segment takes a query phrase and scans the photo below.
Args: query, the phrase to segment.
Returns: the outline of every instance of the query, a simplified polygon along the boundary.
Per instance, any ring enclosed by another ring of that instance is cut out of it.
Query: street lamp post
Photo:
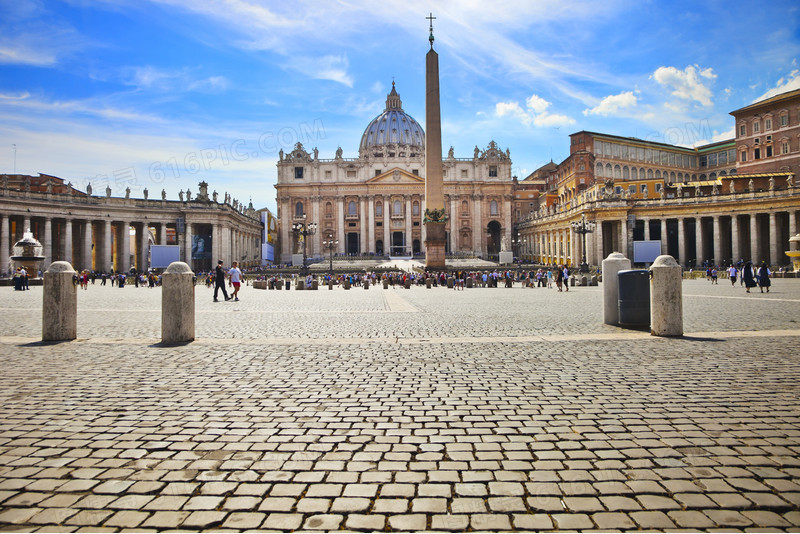
[[[338,240],[333,240],[333,233],[327,235],[327,239],[322,242],[324,248],[329,251],[329,262],[330,260],[329,270],[331,275],[333,274],[332,261],[333,252],[335,248],[336,248],[338,244]]]
[[[589,273],[589,268],[586,255],[586,234],[594,232],[595,227],[595,223],[590,221],[586,222],[585,214],[582,214],[581,220],[579,221],[572,222],[571,225],[574,231],[582,236],[582,261],[580,267],[580,273]]]
[[[310,223],[306,224],[305,220],[307,215],[303,214],[303,222],[297,222],[292,225],[292,230],[296,237],[303,236],[303,265],[301,271],[301,276],[307,276],[308,272],[307,249],[307,237],[316,233],[317,223]]]

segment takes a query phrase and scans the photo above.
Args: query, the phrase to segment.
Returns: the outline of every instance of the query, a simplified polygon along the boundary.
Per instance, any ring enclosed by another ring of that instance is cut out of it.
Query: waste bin
[[[622,270],[617,273],[618,279],[618,296],[619,324],[624,326],[644,327],[650,325],[650,287],[648,270]]]
[[[290,290],[291,288],[291,282],[290,280],[286,280],[285,283],[285,288],[286,290]]]

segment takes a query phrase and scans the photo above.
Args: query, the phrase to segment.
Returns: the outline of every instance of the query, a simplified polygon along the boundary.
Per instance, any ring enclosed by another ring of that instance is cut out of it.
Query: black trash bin
[[[624,270],[618,272],[618,298],[619,324],[623,326],[640,327],[645,327],[650,325],[650,297],[649,270]]]

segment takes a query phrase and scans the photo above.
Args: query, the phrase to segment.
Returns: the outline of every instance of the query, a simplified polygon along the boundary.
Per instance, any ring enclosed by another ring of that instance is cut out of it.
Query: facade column
[[[506,195],[502,204],[502,209],[504,210],[502,235],[504,235],[507,243],[511,246],[512,234],[512,210],[511,197]]]
[[[644,219],[644,240],[650,240],[650,220],[648,219]]]
[[[375,216],[374,195],[368,195],[367,214],[367,231],[368,247],[367,251],[372,254],[376,253],[375,244]]]
[[[779,265],[779,250],[780,246],[777,217],[778,217],[777,211],[769,214],[769,229],[770,237],[769,235],[770,251],[769,264],[775,266]]]
[[[715,264],[719,265],[723,265],[722,250],[722,239],[719,215],[714,215],[712,219],[713,223],[712,237],[713,241],[713,252],[714,260]]]
[[[383,209],[383,252],[386,257],[391,255],[390,231],[392,210],[391,204],[391,197],[384,196],[382,201]]]
[[[789,237],[792,237],[798,233],[797,222],[796,211],[792,208],[789,212]]]
[[[66,219],[65,222],[64,243],[64,247],[62,260],[68,262],[73,266],[73,244],[72,223],[72,219]]]
[[[118,250],[118,253],[121,257],[118,263],[121,271],[127,274],[130,269],[130,222],[124,220],[121,224],[121,246]]]
[[[216,265],[216,263],[220,258],[220,243],[219,241],[220,237],[219,226],[216,224],[211,224],[211,246],[210,250],[211,256],[211,268],[214,269]],[[161,230],[159,230],[159,241],[161,241]],[[163,229],[163,223],[162,226]]]
[[[679,265],[684,266],[686,265],[686,250],[685,227],[685,218],[678,218],[678,261]]]
[[[367,254],[369,247],[368,242],[369,238],[367,216],[367,198],[363,196],[359,198],[359,239],[360,243],[359,250],[360,254]]]
[[[458,207],[458,198],[454,195],[450,195],[450,250],[451,254],[456,252],[458,249],[457,243],[458,225],[458,215],[457,211]]]
[[[749,215],[750,219],[750,259],[755,267],[760,261],[758,246],[758,233],[757,214],[751,214]]]
[[[704,252],[704,238],[702,224],[702,217],[698,217],[695,219],[696,223],[695,227],[696,241],[696,265],[702,266],[705,259]]]
[[[338,252],[341,253],[347,251],[347,244],[345,241],[345,227],[344,204],[344,198],[340,197],[337,201],[337,206],[338,212],[337,216],[338,222],[338,235],[339,247]]]
[[[158,245],[166,245],[167,238],[166,237],[166,223],[160,223],[158,231]],[[215,245],[214,242],[215,237],[212,237],[212,250]],[[212,236],[214,236],[213,228],[212,230]]]
[[[412,234],[412,204],[411,195],[404,195],[405,205],[405,238],[404,243],[405,247],[404,251],[404,255],[412,256],[413,252],[412,245],[413,241]]]
[[[742,257],[740,249],[739,221],[738,215],[734,214],[731,217],[731,227],[732,247],[731,251],[732,261],[735,265]]]
[[[312,221],[317,223],[317,231],[313,236],[310,249],[308,253],[310,257],[316,257],[321,254],[322,249],[321,244],[322,239],[321,232],[321,211],[320,206],[321,200],[321,196],[317,195],[312,198]],[[249,261],[252,257],[250,246],[246,246],[246,250],[245,253]],[[245,233],[245,246],[249,241],[249,235]]]
[[[9,217],[5,214],[0,215],[0,273],[5,273],[10,270],[9,262],[11,246],[9,232]],[[49,265],[46,258],[43,266],[43,270],[46,270]],[[45,221],[49,221],[48,217]]]
[[[93,247],[93,229],[92,220],[86,220],[84,228],[83,261],[83,268],[89,270],[93,269],[92,255]]]
[[[23,223],[22,228],[20,234],[20,238],[22,238],[23,237],[25,232],[31,230],[31,221],[30,216],[26,215],[25,215],[23,219]]]
[[[474,253],[479,256],[483,256],[482,238],[484,230],[482,227],[481,207],[482,197],[481,195],[472,195],[473,221],[473,245]]]
[[[601,267],[602,262],[605,258],[605,252],[603,244],[604,237],[603,234],[603,221],[596,221],[595,232],[595,239],[596,247],[595,252],[596,256],[596,260],[595,264]]]

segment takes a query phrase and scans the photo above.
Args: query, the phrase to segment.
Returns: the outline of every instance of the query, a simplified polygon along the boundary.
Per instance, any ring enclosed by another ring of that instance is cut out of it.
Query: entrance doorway
[[[487,227],[488,236],[487,247],[487,251],[489,255],[497,255],[500,251],[502,227],[498,221],[490,221]]]
[[[396,231],[392,233],[392,239],[391,256],[404,256],[407,254],[405,248],[405,236],[403,232]]]
[[[347,255],[360,255],[359,234],[355,232],[347,233]]]

